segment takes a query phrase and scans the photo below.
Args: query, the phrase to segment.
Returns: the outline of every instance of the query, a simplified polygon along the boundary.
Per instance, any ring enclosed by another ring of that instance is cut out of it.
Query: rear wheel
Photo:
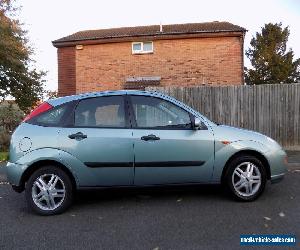
[[[266,172],[265,168],[259,159],[253,156],[242,155],[236,158],[230,162],[226,177],[226,182],[232,195],[237,199],[243,201],[250,201],[254,200],[260,196],[263,191],[265,187],[267,178],[266,177]]]
[[[39,169],[31,175],[26,185],[25,195],[29,206],[33,211],[41,215],[51,215],[58,214],[63,212],[71,205],[73,196],[72,184],[70,179],[68,175],[62,170],[57,167],[53,166],[46,166]]]

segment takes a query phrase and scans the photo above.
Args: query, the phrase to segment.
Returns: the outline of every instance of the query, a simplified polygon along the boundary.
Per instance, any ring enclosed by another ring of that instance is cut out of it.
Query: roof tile
[[[90,40],[101,39],[120,38],[129,37],[163,35],[190,34],[197,33],[205,33],[228,32],[246,32],[246,29],[237,25],[227,22],[220,22],[214,21],[216,22],[195,23],[177,24],[166,25],[162,25],[162,32],[160,32],[160,25],[143,26],[131,27],[124,27],[107,29],[91,30],[80,31],[68,36],[53,41],[54,46],[57,43],[77,41]]]

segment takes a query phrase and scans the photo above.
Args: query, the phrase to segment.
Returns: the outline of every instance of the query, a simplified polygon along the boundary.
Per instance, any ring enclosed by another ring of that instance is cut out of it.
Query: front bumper
[[[270,167],[270,177],[271,183],[276,183],[282,181],[287,171],[287,155],[283,149],[279,149],[279,150],[269,152],[266,156],[268,160]]]
[[[275,175],[271,176],[271,182],[272,184],[277,183],[283,180],[284,179],[285,173],[281,173],[283,174]]]

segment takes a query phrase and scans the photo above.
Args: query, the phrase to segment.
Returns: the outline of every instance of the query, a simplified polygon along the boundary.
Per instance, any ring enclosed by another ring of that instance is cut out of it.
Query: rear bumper
[[[22,184],[21,181],[22,176],[24,172],[27,168],[27,165],[22,165],[14,163],[8,162],[5,168],[6,173],[8,182],[12,185],[15,186],[19,186]]]

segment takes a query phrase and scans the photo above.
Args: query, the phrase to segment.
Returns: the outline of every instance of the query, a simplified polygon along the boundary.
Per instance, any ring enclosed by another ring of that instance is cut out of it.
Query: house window
[[[149,41],[147,42],[133,42],[132,45],[132,54],[138,54],[153,53],[153,42]]]

